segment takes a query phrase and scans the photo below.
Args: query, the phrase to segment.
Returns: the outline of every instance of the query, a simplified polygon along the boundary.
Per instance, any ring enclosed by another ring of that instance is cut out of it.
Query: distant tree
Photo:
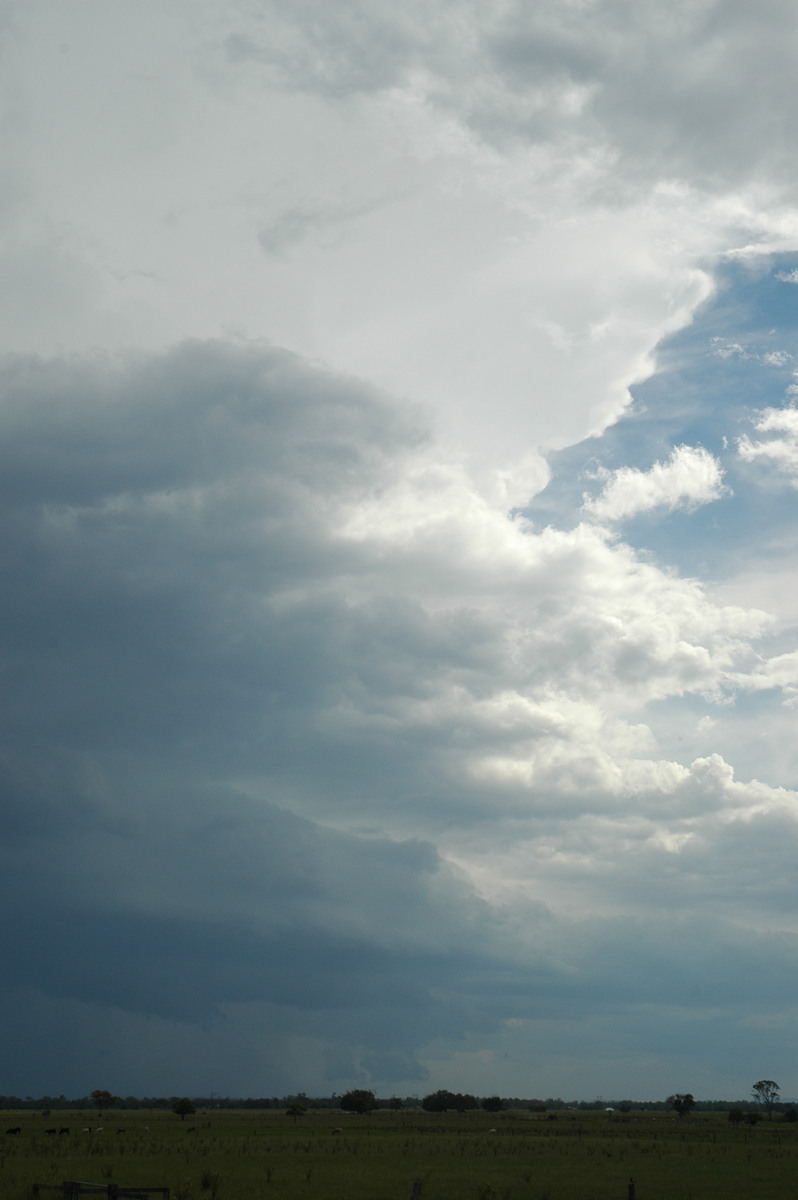
[[[667,1102],[669,1108],[677,1112],[681,1119],[686,1115],[694,1108],[695,1102],[693,1095],[689,1093],[683,1094],[675,1094],[668,1097]]]
[[[195,1114],[196,1110],[195,1106],[189,1098],[185,1097],[175,1101],[172,1106],[171,1111],[175,1114],[180,1116],[181,1120],[185,1120],[185,1116]]]
[[[110,1091],[106,1090],[96,1089],[90,1093],[90,1098],[93,1104],[97,1109],[99,1114],[112,1107],[117,1103],[117,1098]]]
[[[400,1097],[392,1096],[388,1102],[389,1109],[397,1111],[404,1109],[404,1102]]]
[[[783,1116],[784,1121],[788,1123],[794,1123],[798,1122],[798,1113],[795,1108],[792,1107],[785,1110]]]
[[[364,1089],[353,1089],[340,1098],[340,1106],[343,1110],[360,1114],[368,1114],[377,1107],[377,1101],[373,1091]]]
[[[307,1109],[302,1103],[295,1102],[290,1105],[286,1111],[286,1116],[293,1118],[295,1122],[301,1117],[304,1117],[307,1113]]]
[[[468,1094],[452,1093],[443,1089],[424,1097],[422,1101],[422,1107],[425,1111],[436,1112],[442,1112],[450,1110],[464,1111],[478,1108],[476,1098],[472,1095]]]
[[[728,1114],[728,1118],[729,1122],[735,1125],[738,1125],[743,1122],[745,1114],[740,1109],[731,1109]]]
[[[752,1095],[755,1100],[760,1103],[762,1107],[767,1114],[769,1119],[772,1119],[772,1113],[774,1104],[778,1102],[780,1094],[780,1085],[773,1080],[764,1079],[759,1081],[752,1086]]]
[[[482,1105],[483,1110],[494,1113],[501,1111],[504,1107],[504,1101],[497,1095],[483,1098]]]
[[[620,1112],[625,1114],[632,1111],[632,1102],[628,1100],[623,1100],[618,1103],[617,1107]]]

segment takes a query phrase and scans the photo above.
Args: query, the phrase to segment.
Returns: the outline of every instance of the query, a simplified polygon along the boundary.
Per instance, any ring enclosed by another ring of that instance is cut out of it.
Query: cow
[[[17,1126],[18,1127],[11,1127],[7,1129],[6,1134],[9,1135],[19,1135],[21,1132],[21,1127]]]

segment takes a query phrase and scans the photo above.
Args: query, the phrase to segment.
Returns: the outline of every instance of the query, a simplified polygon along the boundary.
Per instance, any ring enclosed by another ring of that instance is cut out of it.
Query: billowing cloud
[[[585,498],[584,509],[598,520],[617,521],[659,508],[671,513],[678,509],[690,510],[720,498],[724,493],[723,471],[717,459],[702,447],[683,446],[675,447],[667,462],[657,462],[647,471],[630,468],[622,468],[612,473],[599,496]]]
[[[178,1028],[177,1045],[206,1045],[213,1062],[229,1044],[229,1020],[278,1087],[354,1078],[415,1087],[427,1077],[424,1046],[481,1029],[491,1038],[532,1000],[538,1012],[568,996],[575,1015],[585,1012],[598,981],[573,989],[573,971],[593,976],[592,938],[615,939],[612,895],[627,903],[641,874],[659,903],[673,884],[674,863],[698,886],[691,854],[743,815],[790,812],[789,797],[734,784],[723,760],[689,767],[657,756],[655,734],[638,717],[644,704],[690,693],[710,703],[744,680],[764,615],[712,604],[697,584],[670,576],[589,528],[538,531],[490,506],[459,466],[434,462],[420,421],[369,388],[267,346],[191,343],[159,355],[65,360],[11,359],[2,371],[2,537],[9,570],[3,595],[6,690],[4,886],[9,907],[35,864],[43,883],[18,919],[4,964],[6,993],[34,995],[33,1013],[63,1002],[78,1026],[99,1003],[134,1041]],[[608,926],[590,937],[556,910],[578,895],[596,911],[602,889]],[[252,1050],[265,1020],[303,1040]],[[201,1086],[177,1055],[168,1068]]]

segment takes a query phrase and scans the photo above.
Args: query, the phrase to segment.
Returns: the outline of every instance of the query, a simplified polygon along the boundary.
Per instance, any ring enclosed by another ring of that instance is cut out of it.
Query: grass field
[[[183,1122],[169,1113],[135,1111],[98,1114],[7,1112],[0,1133],[0,1195],[3,1200],[30,1200],[33,1184],[60,1184],[63,1180],[170,1187],[171,1200],[410,1200],[415,1181],[421,1181],[421,1200],[626,1200],[629,1177],[635,1179],[637,1200],[787,1200],[798,1192],[798,1126],[777,1122],[734,1128],[723,1114],[693,1114],[683,1120],[664,1114],[558,1113],[555,1119],[519,1112],[500,1113],[430,1114],[412,1111],[357,1117],[329,1111],[311,1112],[295,1121],[276,1111],[199,1113]],[[5,1127],[21,1126],[20,1135],[5,1135]],[[44,1132],[69,1127],[69,1134]]]

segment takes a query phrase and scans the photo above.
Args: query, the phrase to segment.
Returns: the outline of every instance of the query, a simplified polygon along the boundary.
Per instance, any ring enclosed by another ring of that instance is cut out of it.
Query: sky
[[[41,0],[0,5],[0,453],[2,781],[0,1012],[6,1031],[0,1092],[17,1095],[333,1095],[357,1086],[406,1097],[444,1088],[482,1095],[582,1098],[746,1097],[761,1077],[798,1096],[798,743],[798,199],[794,89],[798,9],[782,0],[509,0],[336,0]]]

